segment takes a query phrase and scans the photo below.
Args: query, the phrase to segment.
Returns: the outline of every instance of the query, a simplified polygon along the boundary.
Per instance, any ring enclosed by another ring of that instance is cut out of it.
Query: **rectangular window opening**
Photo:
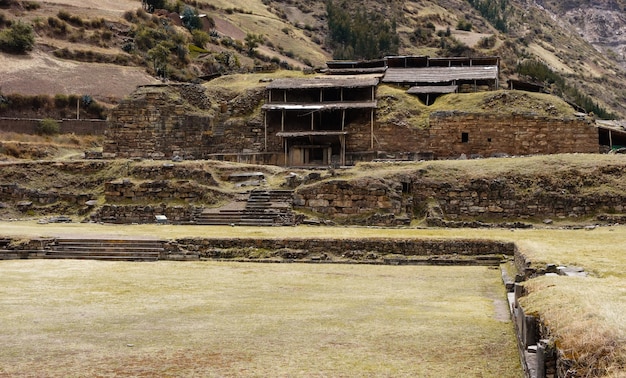
[[[461,142],[464,143],[468,143],[469,141],[469,133],[465,132],[462,132],[461,138]]]

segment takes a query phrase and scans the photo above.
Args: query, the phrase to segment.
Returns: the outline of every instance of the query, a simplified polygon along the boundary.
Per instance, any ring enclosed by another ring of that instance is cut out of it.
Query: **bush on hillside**
[[[38,124],[36,128],[36,133],[40,135],[55,135],[60,133],[60,127],[59,123],[55,120],[50,118],[46,118],[41,120]]]
[[[0,32],[0,50],[10,53],[19,54],[25,53],[33,49],[35,42],[33,30],[32,26],[19,21],[13,24],[7,29]]]

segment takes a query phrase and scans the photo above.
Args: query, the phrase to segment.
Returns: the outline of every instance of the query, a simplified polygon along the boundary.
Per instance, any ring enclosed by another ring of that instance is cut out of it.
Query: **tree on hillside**
[[[495,28],[503,32],[506,32],[508,28],[507,13],[508,15],[508,0],[467,0],[471,5],[480,12],[482,16],[488,20]]]
[[[190,31],[196,30],[202,28],[202,23],[199,17],[197,10],[194,9],[188,6],[185,6],[182,12],[181,17],[182,25]]]
[[[256,54],[255,53],[254,49],[264,42],[264,38],[261,34],[247,33],[246,37],[245,38],[245,43],[247,50],[249,56],[253,56]]]
[[[154,70],[158,76],[166,78],[166,71],[168,58],[170,54],[170,50],[167,45],[167,43],[162,42],[147,52],[148,57],[152,60]]]
[[[145,10],[151,13],[155,10],[157,9],[161,9],[165,8],[166,0],[142,0],[142,5]]]
[[[333,57],[337,59],[369,59],[380,58],[384,56],[397,54],[399,47],[400,39],[397,33],[395,20],[388,21],[381,13],[369,12],[359,9],[354,12],[350,12],[345,1],[336,6],[332,1],[328,1],[326,5],[329,33],[329,43],[334,52]]]
[[[13,23],[9,28],[1,32],[0,33],[0,50],[11,53],[24,53],[33,49],[35,41],[33,30],[32,26],[19,21]]]

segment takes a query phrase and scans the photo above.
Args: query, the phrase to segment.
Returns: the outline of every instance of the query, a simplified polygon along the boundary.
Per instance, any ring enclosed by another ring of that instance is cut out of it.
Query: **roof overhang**
[[[276,133],[277,136],[286,138],[293,137],[297,137],[320,136],[344,136],[349,133],[346,131],[294,131],[292,132],[280,132]]]
[[[408,89],[407,92],[409,94],[442,94],[455,93],[458,89],[458,85],[450,85],[448,86],[414,86]]]
[[[364,77],[359,75],[349,76],[326,76],[320,76],[313,78],[299,78],[277,79],[268,84],[266,88],[269,89],[290,89],[343,88],[361,88],[374,87],[378,85],[381,75]]]
[[[368,102],[335,102],[313,103],[267,103],[262,106],[262,110],[270,111],[274,110],[297,111],[325,111],[336,110],[359,109],[375,109],[377,106],[377,101],[370,101]]]

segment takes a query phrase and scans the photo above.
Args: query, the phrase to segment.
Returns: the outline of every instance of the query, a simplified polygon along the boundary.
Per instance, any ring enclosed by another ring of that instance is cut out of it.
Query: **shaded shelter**
[[[379,76],[358,75],[360,76],[327,76],[308,79],[283,79],[275,80],[267,86],[267,101],[262,107],[264,114],[264,124],[267,142],[268,125],[280,124],[279,131],[275,135],[281,138],[285,155],[285,166],[322,166],[346,164],[346,140],[349,136],[348,125],[368,113],[370,125],[370,136],[372,148],[374,139],[373,132],[375,110],[377,106],[375,90],[379,82]]]

